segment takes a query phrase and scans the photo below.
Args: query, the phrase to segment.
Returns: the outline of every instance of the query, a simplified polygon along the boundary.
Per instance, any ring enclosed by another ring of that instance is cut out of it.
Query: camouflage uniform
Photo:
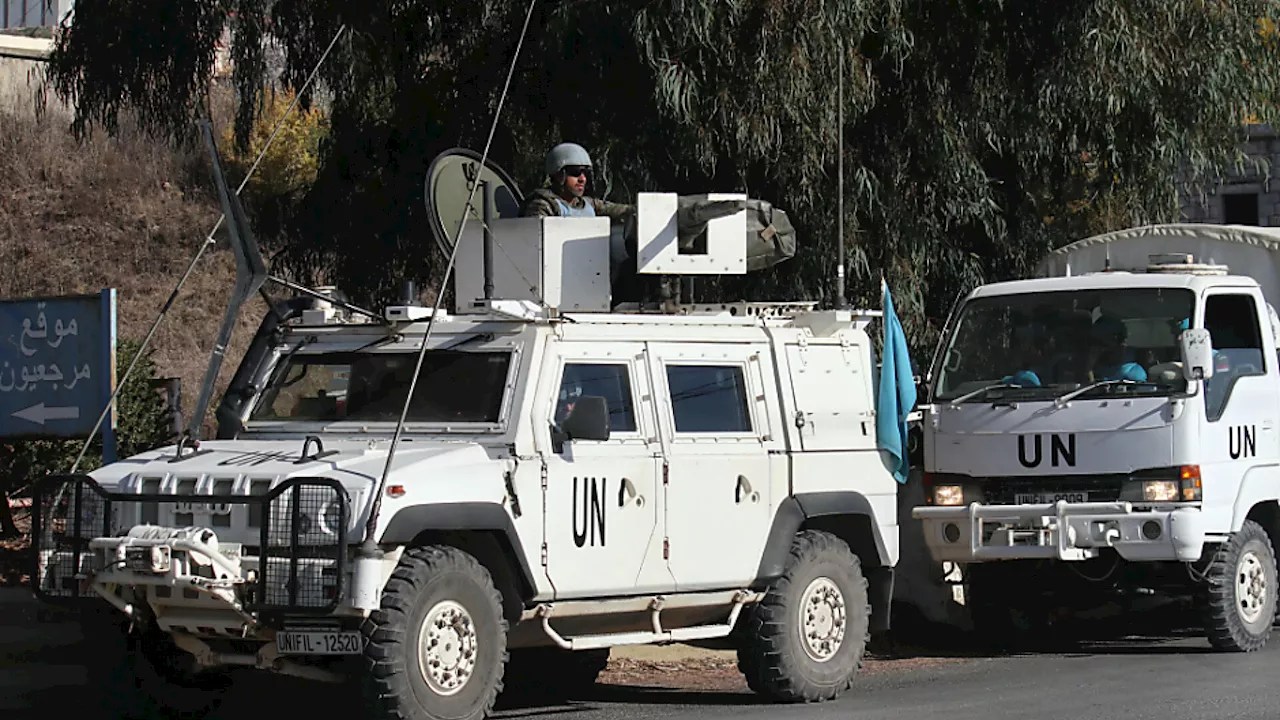
[[[634,205],[615,203],[585,196],[571,201],[566,201],[551,190],[543,188],[534,190],[524,205],[521,214],[526,217],[555,217],[560,215],[557,199],[575,207],[583,207],[586,203],[590,203],[596,216],[607,217],[613,220],[621,221],[635,210]]]

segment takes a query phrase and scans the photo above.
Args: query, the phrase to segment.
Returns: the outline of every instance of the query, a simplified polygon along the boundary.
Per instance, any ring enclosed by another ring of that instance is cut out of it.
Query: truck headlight
[[[1162,503],[1201,502],[1203,498],[1201,473],[1199,465],[1183,465],[1171,467],[1142,469],[1132,474],[1121,490],[1119,500],[1135,503]]]
[[[1176,502],[1180,499],[1181,493],[1178,481],[1166,480],[1159,480],[1155,481],[1144,481],[1143,486],[1143,499],[1147,502]]]
[[[964,504],[964,494],[962,485],[938,485],[934,487],[934,504],[940,506],[956,506]]]

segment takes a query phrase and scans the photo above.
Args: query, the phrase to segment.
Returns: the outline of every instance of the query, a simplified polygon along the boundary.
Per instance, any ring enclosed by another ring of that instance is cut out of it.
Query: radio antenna
[[[181,289],[192,273],[204,253],[214,242],[214,235],[227,218],[225,212],[209,232],[158,314],[144,339],[99,416],[71,467],[70,474],[75,474],[88,449],[110,410],[115,404],[119,395],[176,299]],[[320,68],[339,39],[346,30],[345,23],[338,30],[308,78],[278,123],[245,177],[234,192],[238,197],[255,172],[282,128],[290,113],[314,80]]]
[[[454,267],[462,235],[470,213],[463,212],[453,241],[448,263],[429,316],[409,386],[381,476],[373,488],[372,502],[366,523],[363,542],[357,554],[352,597],[353,606],[363,608],[375,608],[380,604],[377,596],[378,574],[382,554],[378,549],[375,537],[383,495],[383,489],[389,476],[396,451],[417,384],[433,328]],[[516,46],[479,164],[482,170],[486,165],[489,151],[537,0],[530,0],[523,27]],[[478,175],[476,181],[470,182],[470,191],[465,207],[470,209],[480,183]]]
[[[843,151],[844,128],[843,115],[844,44],[842,38],[838,42],[838,57],[837,128],[837,145],[838,149],[837,162],[838,189],[837,200],[837,265],[836,308],[842,310],[847,308],[846,291],[846,276],[844,238],[844,194]]]

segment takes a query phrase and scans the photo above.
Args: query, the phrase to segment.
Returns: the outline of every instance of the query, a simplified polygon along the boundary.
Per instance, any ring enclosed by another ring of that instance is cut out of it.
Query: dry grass
[[[0,293],[5,298],[97,292],[104,287],[117,288],[119,336],[141,341],[221,213],[213,188],[210,164],[201,147],[190,153],[175,152],[128,127],[114,140],[100,133],[80,144],[71,136],[61,113],[38,121],[31,114],[0,109]],[[159,374],[182,379],[184,412],[192,410],[234,279],[234,260],[221,229],[214,245],[206,251],[151,342]],[[259,297],[244,306],[219,376],[218,391],[226,385],[266,308]]]

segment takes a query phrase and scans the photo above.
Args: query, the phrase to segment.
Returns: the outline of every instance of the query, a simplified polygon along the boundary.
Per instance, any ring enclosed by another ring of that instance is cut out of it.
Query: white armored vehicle
[[[1280,540],[1280,377],[1275,305],[1280,296],[1280,230],[1251,227],[1177,224],[1134,228],[1082,240],[1052,253],[1042,264],[1039,278],[980,286],[958,306],[936,354],[922,405],[927,506],[914,508],[934,560],[962,565],[971,616],[978,631],[1001,643],[1064,638],[1053,629],[1057,610],[1079,611],[1155,595],[1188,602],[1200,612],[1209,642],[1218,650],[1251,651],[1264,647],[1277,617],[1276,547]]]
[[[208,709],[219,672],[247,668],[363,686],[370,718],[477,718],[487,715],[504,684],[570,689],[594,682],[614,645],[679,642],[736,648],[748,685],[775,700],[810,701],[834,698],[851,685],[870,633],[886,628],[898,545],[892,464],[878,448],[874,397],[875,355],[866,328],[878,312],[820,311],[805,303],[721,306],[618,304],[611,296],[611,275],[622,244],[607,218],[519,218],[515,186],[496,168],[458,150],[436,160],[427,188],[434,222],[448,228],[468,206],[463,176],[481,183],[474,220],[459,237],[453,312],[406,303],[366,318],[341,300],[296,303],[267,318],[219,406],[219,439],[146,452],[85,474],[53,478],[42,492],[35,590],[48,601],[109,603],[134,642],[130,658],[139,677],[165,679],[142,690],[187,713]],[[746,272],[749,225],[741,196],[708,197],[731,206],[705,225],[706,252],[690,255],[677,237],[677,196],[647,193],[638,198],[635,243],[641,276]]]

